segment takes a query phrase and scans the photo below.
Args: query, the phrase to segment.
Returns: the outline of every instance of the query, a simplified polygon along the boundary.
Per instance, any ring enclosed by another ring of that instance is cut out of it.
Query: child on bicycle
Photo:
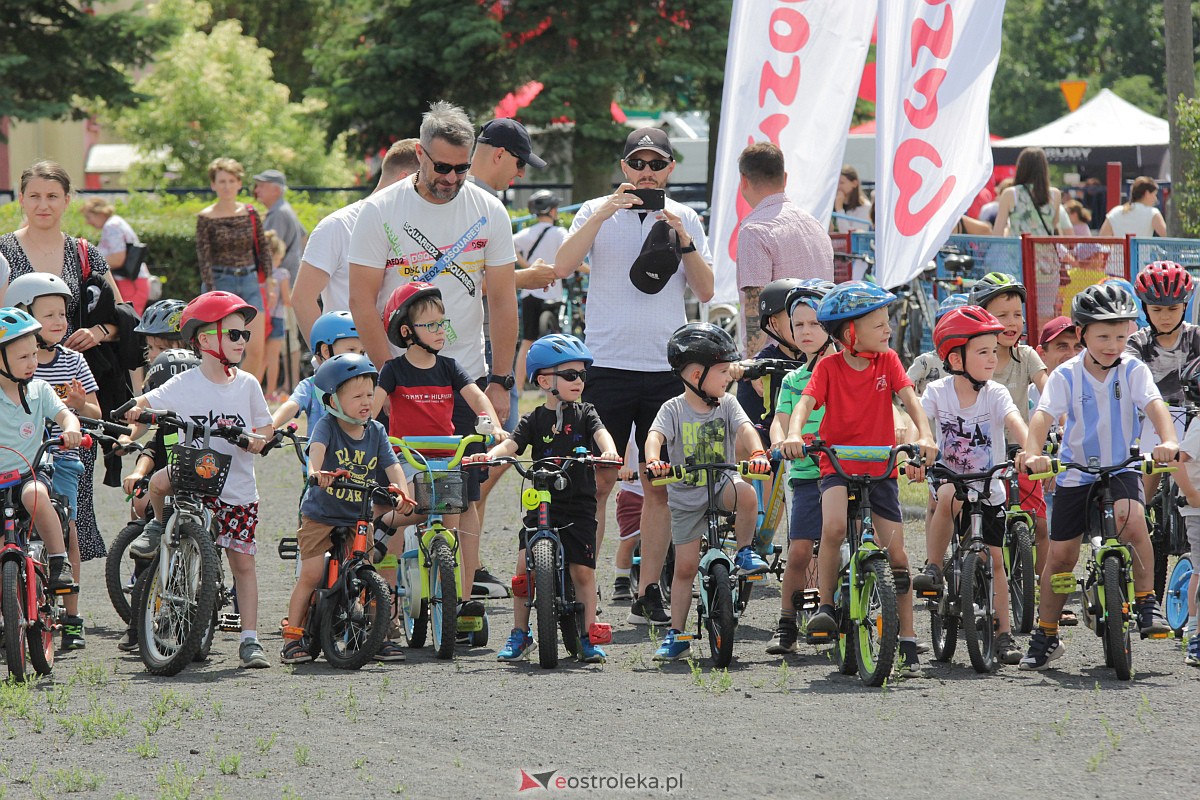
[[[919,397],[923,394],[927,385],[943,377],[943,360],[939,358],[936,349],[919,355],[908,368],[907,373],[909,379],[913,382],[914,390]],[[935,315],[935,325],[948,313],[967,304],[969,295],[962,293],[957,293],[949,295],[941,301]]]
[[[569,334],[550,334],[535,341],[526,356],[527,381],[535,382],[545,395],[545,402],[520,419],[510,438],[494,446],[486,455],[468,457],[463,464],[519,454],[529,447],[533,459],[577,456],[576,449],[582,447],[608,461],[619,462],[616,444],[591,404],[580,401],[586,378],[586,368],[594,362],[591,353],[579,339]],[[607,653],[592,641],[597,608],[595,572],[596,558],[596,485],[593,467],[576,463],[567,466],[567,487],[551,489],[550,523],[557,529],[576,595],[585,608],[579,660],[589,663],[605,663]],[[526,604],[532,589],[527,583],[526,542],[531,530],[528,525],[520,532],[518,560],[512,582],[514,627],[504,648],[496,655],[499,660],[513,662],[527,658],[536,645],[529,629],[530,608]]]
[[[265,668],[271,666],[257,638],[258,589],[254,557],[257,550],[258,498],[252,458],[274,434],[270,416],[260,384],[254,376],[238,369],[251,333],[246,327],[258,311],[233,293],[213,291],[201,295],[187,304],[181,318],[181,337],[199,352],[200,366],[183,372],[160,386],[135,398],[124,419],[133,424],[143,408],[160,408],[213,424],[224,420],[254,431],[259,438],[251,438],[244,450],[222,439],[213,438],[208,446],[233,458],[228,477],[219,498],[205,498],[221,532],[215,543],[225,549],[236,586],[243,627],[239,649],[240,665],[245,668]],[[157,471],[150,480],[149,495],[155,518],[147,523],[141,536],[130,545],[130,554],[140,558],[152,558],[165,529],[164,502],[172,487],[166,469]]]
[[[928,384],[921,401],[932,426],[937,425],[939,462],[958,473],[980,473],[1006,461],[1005,430],[1018,442],[1026,439],[1027,429],[1006,389],[990,379],[997,364],[998,336],[1005,327],[988,312],[973,305],[949,311],[936,326],[933,335],[937,353],[941,356],[948,376]],[[1003,664],[1018,664],[1022,655],[1011,633],[1007,579],[1002,548],[1005,529],[1006,490],[1002,478],[992,477],[989,496],[983,501],[983,538],[992,556],[997,627],[996,655]],[[926,542],[927,558],[924,571],[912,580],[917,594],[939,593],[943,590],[942,564],[962,502],[956,499],[957,487],[949,481],[935,487],[937,501],[933,513],[928,517]]]
[[[758,301],[760,330],[774,341],[765,345],[752,359],[780,359],[794,361],[803,361],[804,357],[796,342],[787,303],[791,291],[806,281],[792,278],[784,278],[770,282],[762,289]],[[775,409],[775,404],[779,390],[777,385],[772,397],[764,397],[762,379],[743,380],[743,365],[735,363],[730,368],[732,377],[738,381],[736,395],[739,403],[758,430],[764,448],[769,444],[769,432]]]
[[[821,360],[790,417],[788,432],[780,447],[785,458],[804,458],[803,432],[814,409],[825,408],[819,429],[821,439],[832,445],[895,445],[896,437],[891,398],[898,395],[915,427],[923,459],[930,460],[937,454],[924,412],[896,353],[889,348],[890,328],[887,306],[896,300],[896,296],[875,284],[857,281],[840,284],[825,295],[818,308],[817,319],[844,349],[836,356]],[[899,648],[907,675],[921,675],[913,619],[908,558],[905,553],[897,483],[894,476],[889,480],[871,484],[871,500],[877,539],[887,549],[898,598]],[[809,631],[838,634],[833,598],[840,565],[840,547],[847,534],[848,495],[845,481],[835,473],[831,464],[821,458],[822,537],[818,558],[818,585],[821,605],[808,624]],[[847,473],[880,475],[878,463],[842,461]],[[924,470],[908,467],[909,479],[921,479]]]
[[[98,386],[83,354],[62,345],[68,334],[67,303],[72,293],[66,282],[56,276],[34,271],[15,278],[9,286],[4,299],[13,306],[24,310],[42,325],[41,331],[35,335],[38,342],[38,365],[33,378],[46,381],[70,410],[78,416],[97,418],[101,412],[96,396]],[[80,483],[85,468],[79,450],[54,448],[52,452],[53,466],[52,491],[65,499],[68,507],[68,552],[77,585],[80,577],[80,555],[76,524]],[[79,615],[79,594],[64,596],[65,617],[63,621],[61,648],[65,650],[77,650],[85,647],[83,618]],[[62,433],[57,425],[51,425],[47,435],[55,437]]]
[[[318,484],[307,489],[301,504],[301,522],[297,534],[301,569],[289,603],[288,626],[283,629],[284,646],[280,656],[283,663],[302,663],[313,659],[304,636],[306,619],[312,594],[319,588],[325,569],[324,555],[332,546],[331,533],[336,526],[354,527],[357,522],[362,500],[356,493],[343,493],[330,488],[337,470],[348,470],[353,481],[368,480],[397,488],[407,497],[408,484],[383,426],[370,416],[378,373],[365,355],[347,353],[327,359],[312,377],[328,413],[317,422],[309,436],[309,456]],[[382,646],[375,658],[380,661],[404,661],[404,651],[389,639]],[[389,512],[381,522],[390,528],[402,523]],[[413,511],[409,503],[397,509],[403,515]]]
[[[19,471],[24,480],[19,492],[15,492],[24,508],[29,514],[45,546],[48,559],[48,587],[52,590],[71,588],[74,584],[62,527],[58,515],[51,502],[48,477],[32,462],[43,440],[42,434],[48,421],[60,426],[65,448],[72,449],[79,447],[81,440],[79,421],[63,403],[49,383],[35,378],[39,346],[36,336],[42,326],[26,312],[10,307],[0,309],[0,398],[0,474]]]
[[[805,581],[810,569],[815,544],[821,537],[819,470],[815,457],[792,459],[788,481],[792,490],[792,504],[786,565],[782,580],[780,619],[766,652],[775,655],[797,652],[798,644],[795,593],[806,588]],[[787,301],[791,330],[806,364],[788,374],[783,380],[769,436],[777,448],[789,429],[791,415],[821,358],[828,352],[838,352],[831,337],[817,320],[817,307],[832,286],[821,281],[807,281],[791,291]],[[820,409],[813,412],[803,433],[816,435],[825,410]]]
[[[186,305],[183,301],[172,299],[165,299],[154,302],[146,307],[134,332],[139,334],[144,338],[146,351],[146,364],[150,366],[163,351],[180,347],[180,318]]]
[[[684,393],[664,403],[649,430],[646,442],[647,471],[652,478],[666,476],[672,463],[684,465],[690,457],[699,463],[726,463],[735,461],[738,453],[747,453],[754,473],[768,474],[771,464],[752,423],[727,388],[731,380],[730,365],[739,359],[736,344],[725,330],[709,323],[689,323],[674,331],[667,345],[668,362],[686,387]],[[701,540],[706,537],[708,492],[698,476],[690,481],[668,485],[672,543],[675,550],[675,571],[672,579],[670,628],[653,657],[657,662],[686,659],[691,653],[690,640],[681,638],[691,606],[692,586],[699,567]],[[735,512],[736,568],[742,576],[763,573],[769,567],[751,547],[756,523],[757,496],[753,488],[739,477],[722,472],[715,494],[720,511]]]
[[[1056,369],[1048,381],[1028,430],[1024,453],[1017,454],[1017,465],[1035,473],[1049,469],[1050,458],[1041,454],[1049,427],[1057,419],[1066,415],[1061,453],[1064,461],[1083,463],[1095,458],[1102,466],[1121,462],[1139,439],[1138,412],[1150,419],[1161,441],[1152,449],[1155,461],[1166,462],[1174,459],[1180,449],[1170,415],[1148,367],[1125,351],[1131,323],[1139,313],[1133,297],[1112,282],[1087,287],[1073,298],[1072,318],[1078,327],[1085,350]],[[1038,625],[1019,669],[1042,670],[1066,651],[1058,636],[1060,612],[1066,596],[1052,590],[1053,575],[1072,572],[1079,557],[1081,540],[1092,515],[1091,492],[1095,477],[1068,470],[1059,476],[1046,567],[1042,574]],[[1111,481],[1117,529],[1134,552],[1133,567],[1135,594],[1134,612],[1138,630],[1144,637],[1166,633],[1170,630],[1158,607],[1153,590],[1153,553],[1147,530],[1141,485],[1133,471],[1116,474]]]
[[[313,325],[310,335],[310,343],[317,368],[331,357],[345,353],[365,354],[350,312],[326,312],[319,317]],[[326,407],[322,404],[314,386],[314,378],[311,376],[300,381],[287,399],[274,411],[272,423],[275,428],[282,427],[302,413],[306,416],[310,432],[326,412]]]

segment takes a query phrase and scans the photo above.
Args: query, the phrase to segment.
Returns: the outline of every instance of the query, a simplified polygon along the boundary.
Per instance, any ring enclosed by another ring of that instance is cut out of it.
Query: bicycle
[[[1146,505],[1145,510],[1154,556],[1153,570],[1154,578],[1154,592],[1160,602],[1164,602],[1168,585],[1168,561],[1170,556],[1183,556],[1189,551],[1184,523],[1179,511],[1181,496],[1176,482],[1168,474],[1161,477],[1156,493]],[[1178,423],[1182,415],[1184,431],[1200,413],[1200,408],[1191,402],[1179,409],[1171,407],[1172,422]],[[1195,395],[1195,390],[1189,388],[1188,395]]]
[[[1005,513],[1005,528],[1002,551],[1008,584],[1012,629],[1025,635],[1031,632],[1035,622],[1037,581],[1035,543],[1033,533],[1034,520],[1031,514],[1021,507],[1021,495],[1017,471],[1011,468],[1002,475],[1007,491],[1007,507]],[[1010,459],[1016,446],[1009,448]]]
[[[863,683],[875,687],[881,686],[891,674],[899,641],[898,601],[892,571],[887,553],[875,540],[869,493],[870,484],[889,479],[900,453],[908,454],[914,466],[920,465],[919,449],[911,444],[892,446],[829,446],[818,438],[804,448],[807,453],[818,452],[826,455],[835,473],[848,483],[847,538],[841,549],[842,555],[838,582],[834,597],[835,618],[838,623],[837,637],[833,644],[833,656],[842,675],[858,674]],[[882,475],[846,474],[839,460],[843,459],[886,463]],[[829,640],[828,633],[808,631],[808,642],[818,644]]]
[[[1049,472],[1029,476],[1036,481],[1070,470],[1076,470],[1096,477],[1090,501],[1091,510],[1099,512],[1099,530],[1095,528],[1095,518],[1089,514],[1089,526],[1085,535],[1090,549],[1086,577],[1078,578],[1072,573],[1051,575],[1051,588],[1056,593],[1069,594],[1078,587],[1082,589],[1082,617],[1085,624],[1101,637],[1105,656],[1105,666],[1113,668],[1119,681],[1132,678],[1131,611],[1135,595],[1132,567],[1134,557],[1131,548],[1119,540],[1110,483],[1112,476],[1132,465],[1140,472],[1147,475],[1168,473],[1175,470],[1175,466],[1161,466],[1155,463],[1150,454],[1140,454],[1134,446],[1128,458],[1115,465],[1101,467],[1098,463],[1081,464],[1053,459]],[[1167,634],[1160,634],[1142,638],[1166,638]]]
[[[458,532],[443,526],[442,516],[459,514],[467,509],[466,483],[459,465],[468,446],[475,443],[490,443],[491,436],[471,434],[464,436],[425,436],[401,438],[389,437],[391,443],[417,471],[412,478],[416,514],[427,515],[426,521],[405,530],[404,549],[400,562],[398,595],[405,631],[410,647],[423,648],[431,628],[435,656],[440,659],[452,658],[459,631],[469,633],[469,643],[474,646],[486,646],[489,633],[486,613],[479,616],[458,616],[458,604],[463,596],[458,558]],[[449,458],[436,458],[425,455],[420,451],[444,451],[455,450]]]
[[[720,487],[720,472],[732,472],[751,480],[764,480],[768,475],[749,472],[749,461],[735,464],[712,463],[672,465],[666,476],[652,478],[653,485],[665,485],[684,481],[689,474],[703,473],[707,496],[705,516],[707,526],[706,537],[700,541],[700,561],[696,576],[698,592],[696,633],[694,637],[682,632],[676,636],[677,642],[702,638],[707,631],[710,653],[717,668],[727,668],[732,661],[734,636],[737,623],[749,600],[751,583],[763,580],[764,574],[742,575],[735,570],[734,561],[728,550],[732,540],[734,513],[721,510],[716,493]]]
[[[1166,586],[1164,602],[1164,614],[1176,638],[1183,638],[1190,618],[1195,609],[1196,598],[1190,595],[1190,585],[1195,567],[1189,555],[1185,554],[1177,560]]]
[[[558,529],[550,524],[551,488],[565,490],[571,481],[566,469],[571,465],[620,467],[622,462],[604,460],[590,455],[588,449],[580,446],[572,458],[548,457],[524,463],[513,457],[501,457],[470,465],[487,466],[509,464],[532,486],[522,492],[522,503],[527,513],[524,522],[528,537],[525,544],[527,586],[532,587],[526,606],[536,611],[537,645],[540,666],[547,669],[556,667],[559,660],[557,633],[561,630],[564,647],[572,657],[580,657],[585,605],[577,599]],[[611,627],[597,623],[587,632],[593,645],[611,642]]]
[[[328,474],[334,477],[330,488],[351,492],[360,498],[359,514],[354,527],[336,526],[331,532],[332,546],[325,556],[325,570],[321,585],[310,600],[305,631],[305,650],[315,659],[323,650],[331,666],[341,669],[359,669],[377,654],[386,638],[392,619],[391,588],[371,563],[369,556],[374,551],[373,506],[377,502],[395,507],[398,499],[411,503],[398,489],[370,481],[360,482],[345,479],[351,474],[346,469]],[[309,475],[307,486],[318,486],[318,476]]]

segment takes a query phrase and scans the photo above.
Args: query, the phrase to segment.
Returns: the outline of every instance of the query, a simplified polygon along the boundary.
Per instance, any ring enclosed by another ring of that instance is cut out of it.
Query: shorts
[[[297,532],[297,537],[300,557],[302,561],[314,558],[321,558],[332,549],[332,532],[337,526],[316,521],[302,515],[300,527]]]
[[[631,431],[636,431],[635,441],[638,447],[640,462],[645,463],[645,439],[662,405],[667,401],[681,394],[684,388],[680,379],[672,372],[641,372],[601,367],[589,367],[587,382],[581,399],[593,405],[615,442],[628,442]]]
[[[255,531],[257,526],[259,505],[258,501],[244,505],[232,505],[225,503],[218,498],[206,498],[203,499],[205,506],[210,510],[221,533],[216,540],[217,546],[240,553],[252,556],[256,554],[257,546],[255,539]]]
[[[707,536],[708,524],[706,515],[707,504],[695,509],[681,509],[670,505],[671,521],[671,542],[677,547],[701,540]],[[718,510],[728,513],[735,511],[732,507],[727,507],[725,500],[725,488],[731,484],[735,486],[744,482],[739,478],[731,478],[725,473],[721,473],[719,484],[713,492]]]
[[[1020,473],[1018,477],[1018,488],[1020,495],[1020,507],[1035,517],[1043,520],[1047,519],[1047,508],[1042,481],[1031,481],[1026,474]]]
[[[531,295],[521,298],[520,307],[522,331],[522,339],[530,342],[535,341],[543,335],[541,322],[544,313],[547,309],[547,302],[541,297]],[[556,333],[560,331],[556,314],[546,333]]]
[[[616,502],[616,517],[619,533],[619,540],[624,541],[640,536],[640,520],[644,496],[632,491],[618,491]]]
[[[264,311],[264,303],[260,286],[255,268],[235,268],[213,267],[212,272],[212,290],[226,291],[234,294],[253,307],[260,313]],[[248,269],[245,275],[234,275],[233,269],[241,270]]]
[[[564,511],[552,512],[551,521],[556,528],[563,548],[565,561],[569,564],[576,564],[594,569],[596,565],[596,535],[597,525],[594,513],[590,514]],[[528,530],[523,528],[519,534],[519,550],[526,550]]]
[[[1193,570],[1200,569],[1200,515],[1193,516],[1189,515],[1184,517],[1185,530],[1190,547],[1190,558],[1193,566]]]
[[[1006,528],[1006,511],[1005,506],[983,505],[983,514],[982,536],[986,545],[993,547],[1002,547]],[[969,530],[960,531],[960,537],[965,539],[970,534]]]
[[[792,479],[789,484],[792,489],[792,504],[788,540],[802,540],[820,541],[822,533],[821,492],[820,479]]]
[[[1066,487],[1061,485],[1056,488],[1054,513],[1051,521],[1049,537],[1053,541],[1069,541],[1081,537],[1088,529],[1090,523],[1099,524],[1098,511],[1091,502],[1092,490],[1098,486],[1093,483],[1081,486]],[[1114,500],[1130,499],[1144,505],[1143,487],[1139,475],[1133,472],[1120,472],[1111,477],[1110,490]]]
[[[267,337],[268,340],[284,339],[287,331],[285,317],[270,317],[270,331]]]
[[[891,522],[901,523],[902,519],[899,501],[898,483],[895,478],[871,483],[869,489],[869,497],[873,514]],[[834,487],[847,487],[847,482],[838,475],[828,475],[820,478],[820,488],[822,494]]]
[[[77,518],[79,487],[81,477],[84,472],[83,462],[77,459],[62,458],[54,460],[54,468],[51,486],[53,492],[65,498],[69,509],[69,519],[73,521]]]

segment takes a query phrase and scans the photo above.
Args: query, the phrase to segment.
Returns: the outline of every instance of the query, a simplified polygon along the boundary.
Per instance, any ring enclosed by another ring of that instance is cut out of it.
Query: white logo
[[[647,134],[642,137],[638,142],[637,145],[639,148],[644,147],[655,147],[657,146],[652,138]]]
[[[26,421],[21,425],[19,433],[22,439],[30,439],[34,433],[34,425],[32,421]]]

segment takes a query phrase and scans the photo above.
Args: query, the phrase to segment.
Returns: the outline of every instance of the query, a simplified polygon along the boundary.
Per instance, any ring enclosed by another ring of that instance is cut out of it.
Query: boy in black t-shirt
[[[616,445],[591,404],[580,402],[586,376],[586,368],[594,360],[585,345],[574,336],[553,333],[534,342],[527,355],[526,368],[530,382],[534,380],[546,395],[545,403],[521,418],[511,438],[493,447],[488,454],[464,459],[464,463],[520,454],[529,446],[532,459],[574,456],[576,448],[583,447],[590,453],[598,449],[602,458],[621,464]],[[584,630],[581,640],[580,659],[590,663],[604,663],[607,654],[591,641],[596,615],[595,553],[596,545],[596,486],[593,468],[574,462],[567,467],[568,485],[562,489],[552,488],[551,522],[558,530],[577,596],[584,605]],[[518,661],[527,657],[535,645],[529,630],[530,609],[526,603],[531,589],[526,582],[526,535],[531,526],[528,521],[520,536],[519,554],[513,585],[515,626],[504,649],[498,653],[498,661]]]

